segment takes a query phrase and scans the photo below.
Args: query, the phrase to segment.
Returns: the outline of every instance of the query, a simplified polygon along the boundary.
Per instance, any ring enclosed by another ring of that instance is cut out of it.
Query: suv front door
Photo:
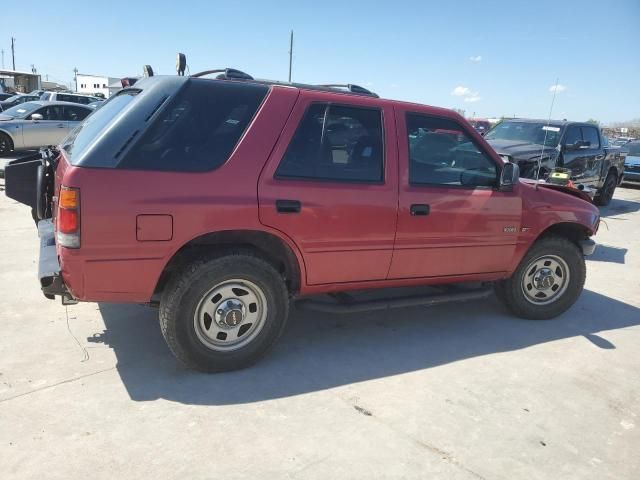
[[[393,110],[372,98],[345,96],[345,103],[335,104],[336,94],[303,91],[260,178],[258,188],[260,222],[286,234],[300,249],[305,263],[307,285],[331,283],[382,280],[387,277],[393,250],[397,212],[397,164]]]
[[[389,275],[389,279],[454,276],[506,271],[513,256],[521,226],[521,201],[516,186],[512,192],[501,192],[497,190],[501,161],[490,154],[479,136],[468,127],[454,119],[432,116],[427,112],[421,113],[418,107],[412,111],[396,107],[396,121],[398,128],[400,179],[398,225],[393,259]]]
[[[581,126],[577,125],[570,125],[562,140],[562,167],[570,170],[572,179],[577,183],[586,183],[589,179],[589,170],[590,166],[595,160],[593,150],[586,146],[582,145],[583,139]]]

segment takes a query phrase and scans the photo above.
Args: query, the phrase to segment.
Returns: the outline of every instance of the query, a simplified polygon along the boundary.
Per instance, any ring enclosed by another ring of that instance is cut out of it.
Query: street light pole
[[[13,37],[11,37],[11,43],[12,57],[13,71],[15,71],[15,38]]]
[[[74,73],[75,88],[75,92],[78,92],[77,77],[78,70],[76,66],[73,71]]]

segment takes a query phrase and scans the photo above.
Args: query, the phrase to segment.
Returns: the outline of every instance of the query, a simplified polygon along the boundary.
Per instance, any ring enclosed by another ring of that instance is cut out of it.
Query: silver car
[[[93,110],[83,105],[67,102],[32,101],[18,105],[0,113],[0,155],[13,151],[34,149],[44,146],[57,144],[68,135],[70,131],[90,114]]]

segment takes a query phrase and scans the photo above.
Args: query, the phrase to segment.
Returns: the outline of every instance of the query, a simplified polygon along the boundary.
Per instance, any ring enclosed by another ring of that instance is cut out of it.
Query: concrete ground
[[[178,367],[161,338],[155,310],[138,305],[82,304],[66,308],[41,296],[36,278],[38,240],[28,209],[0,195],[0,299],[0,479],[152,478],[165,479],[303,478],[308,479],[435,478],[450,479],[639,479],[640,471],[640,189],[619,189],[610,207],[602,209],[604,224],[596,238],[601,245],[589,262],[585,292],[571,310],[556,320],[539,322],[514,319],[493,299],[473,303],[345,316],[294,312],[284,337],[269,356],[248,371],[206,376]]]

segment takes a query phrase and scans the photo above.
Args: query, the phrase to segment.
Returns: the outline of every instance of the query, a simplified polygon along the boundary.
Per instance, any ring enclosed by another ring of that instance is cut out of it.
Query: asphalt
[[[137,305],[81,304],[67,308],[40,295],[36,278],[38,239],[28,209],[0,195],[0,302],[0,479],[248,478],[357,479],[397,478],[460,479],[640,479],[640,293],[640,189],[619,189],[611,205],[602,210],[604,223],[596,237],[600,245],[589,262],[585,292],[571,310],[554,321],[526,321],[511,317],[494,298],[471,303],[342,316],[294,311],[283,339],[267,358],[249,370],[219,375],[198,374],[178,367],[161,338],[155,309]]]

